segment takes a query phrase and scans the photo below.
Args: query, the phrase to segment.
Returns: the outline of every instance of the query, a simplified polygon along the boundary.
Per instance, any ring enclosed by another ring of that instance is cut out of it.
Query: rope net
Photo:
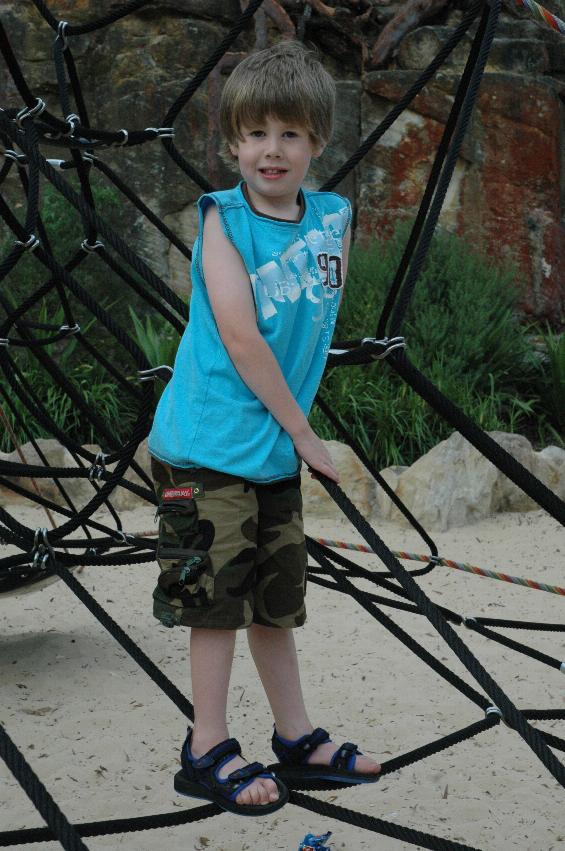
[[[50,525],[30,529],[0,506],[0,536],[16,553],[0,559],[0,595],[39,587],[59,577],[190,722],[194,717],[192,704],[91,595],[72,572],[76,567],[154,563],[156,538],[124,531],[113,501],[121,488],[155,505],[152,482],[134,456],[149,430],[158,384],[170,377],[170,367],[151,363],[109,301],[93,297],[87,271],[94,269],[127,289],[133,304],[149,305],[171,328],[181,334],[189,314],[186,305],[130,246],[127,229],[120,228],[122,209],[134,209],[188,260],[192,252],[105,161],[105,150],[159,145],[176,179],[193,181],[202,190],[212,189],[175,143],[175,121],[260,8],[263,0],[253,0],[154,127],[92,127],[72,51],[74,38],[115,24],[143,8],[149,0],[135,0],[81,27],[58,19],[42,0],[31,0],[52,35],[59,115],[50,110],[28,83],[0,20],[0,51],[21,105],[0,109],[0,189],[15,174],[21,190],[16,210],[0,190],[0,218],[9,234],[8,248],[0,259],[0,417],[9,431],[8,409],[43,463],[29,463],[20,450],[18,462],[0,460],[0,485],[42,507]],[[360,566],[331,548],[337,542],[308,539],[310,581],[351,596],[357,604],[478,709],[477,721],[383,763],[383,776],[489,730],[502,720],[521,736],[559,785],[565,786],[565,768],[552,751],[565,749],[565,741],[534,727],[532,721],[565,720],[565,710],[520,710],[468,649],[453,627],[464,626],[548,666],[564,670],[563,662],[501,635],[501,627],[563,630],[563,625],[465,617],[433,603],[415,580],[443,563],[466,567],[438,557],[437,545],[395,494],[321,396],[316,401],[340,435],[417,531],[429,553],[426,556],[391,552],[338,486],[322,477],[321,482],[365,541],[365,548],[378,556],[385,570],[378,572]],[[334,343],[329,358],[330,366],[366,365],[376,359],[395,371],[506,475],[561,524],[565,523],[565,504],[482,431],[411,364],[401,326],[430,245],[468,127],[500,13],[500,0],[475,1],[430,65],[350,158],[320,189],[336,188],[412,102],[469,31],[474,35],[468,58],[400,267],[379,317],[374,317],[378,336]],[[0,832],[0,847],[55,839],[65,848],[86,848],[82,837],[178,825],[219,814],[216,804],[181,812],[71,825],[1,726],[0,754],[49,826]],[[325,802],[302,793],[347,784],[306,782],[292,788],[289,802],[302,808],[428,849],[470,849],[470,847]],[[93,404],[87,374],[82,381],[69,377],[69,365],[80,355],[89,357],[100,375],[119,384],[128,414],[127,434],[120,434],[106,412]],[[382,611],[383,606],[425,616],[462,663],[478,688],[459,677]],[[68,257],[51,243],[38,201],[46,187],[78,213],[83,235]],[[81,440],[44,403],[36,385],[28,380],[21,357],[30,358],[49,384],[59,389],[66,416],[74,412],[89,423],[91,441]],[[98,203],[97,187],[100,174],[132,207],[125,202],[114,225]],[[66,464],[49,463],[32,433],[32,422],[65,446]],[[5,286],[32,267],[40,282],[32,293]],[[81,479],[86,496],[78,505],[68,492],[69,479]],[[59,502],[41,495],[36,480],[49,479],[60,496]],[[422,560],[425,566],[408,572],[396,557]],[[121,356],[110,359],[99,339],[110,339]],[[370,581],[382,594],[360,591],[354,580]],[[96,512],[104,505],[114,524],[101,521]],[[49,155],[54,146],[65,154],[56,160]],[[41,312],[41,305],[57,303],[57,310]]]

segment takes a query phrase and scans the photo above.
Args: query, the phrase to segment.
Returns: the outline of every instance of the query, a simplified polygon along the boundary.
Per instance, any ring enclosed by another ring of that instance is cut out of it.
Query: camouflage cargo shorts
[[[254,484],[237,477],[204,468],[188,469],[174,468],[152,457],[152,471],[158,503],[159,535],[157,554],[160,573],[153,597],[153,615],[165,625],[231,629],[246,628],[255,623],[273,627],[290,628],[302,626],[306,619],[305,602],[307,557],[302,519],[302,502],[299,477],[271,484]]]

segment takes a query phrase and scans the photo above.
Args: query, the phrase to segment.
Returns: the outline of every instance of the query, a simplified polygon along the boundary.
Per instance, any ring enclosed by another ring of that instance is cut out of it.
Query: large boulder
[[[389,468],[381,472],[395,493],[426,528],[441,530],[476,522],[496,512],[509,511],[527,511],[537,509],[538,505],[456,431],[450,438],[440,443],[408,468]],[[493,431],[490,436],[555,493],[561,495],[565,487],[565,451],[552,447],[536,453],[526,437]],[[382,490],[377,490],[377,503],[379,515],[406,525],[405,519]]]

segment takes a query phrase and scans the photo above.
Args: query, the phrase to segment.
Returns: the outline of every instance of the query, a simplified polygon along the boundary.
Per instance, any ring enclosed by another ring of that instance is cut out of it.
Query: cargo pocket
[[[203,545],[199,532],[198,509],[194,499],[160,502],[157,513],[160,519],[159,528],[159,541],[156,555],[160,570],[157,586],[153,593],[155,617],[168,627],[181,624],[183,611],[187,609],[198,609],[208,607],[212,604],[214,596],[214,579],[211,560],[207,551],[198,547]]]

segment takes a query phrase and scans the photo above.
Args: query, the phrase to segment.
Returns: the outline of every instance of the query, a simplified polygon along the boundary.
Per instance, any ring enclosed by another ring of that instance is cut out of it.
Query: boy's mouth
[[[287,173],[287,169],[278,168],[274,168],[263,168],[258,171],[265,177],[271,179],[279,178]]]

